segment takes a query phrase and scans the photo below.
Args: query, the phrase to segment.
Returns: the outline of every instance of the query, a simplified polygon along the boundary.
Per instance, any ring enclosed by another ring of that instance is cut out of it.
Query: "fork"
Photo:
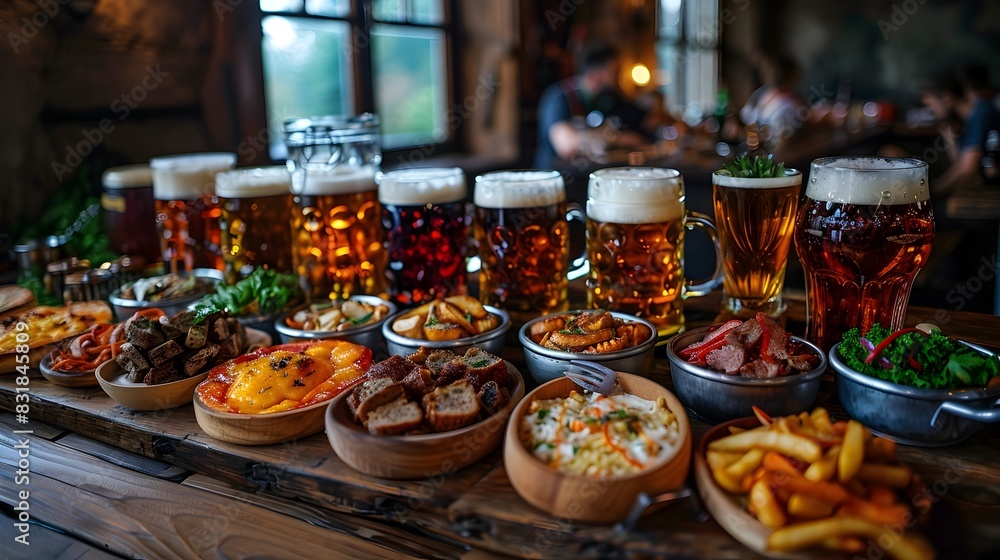
[[[583,389],[605,395],[613,395],[620,387],[618,377],[616,372],[607,367],[597,363],[580,360],[572,360],[569,365],[568,369],[562,373]]]

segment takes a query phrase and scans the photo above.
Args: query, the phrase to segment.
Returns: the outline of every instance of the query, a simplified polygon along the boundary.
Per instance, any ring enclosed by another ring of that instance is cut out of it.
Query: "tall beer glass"
[[[926,163],[917,159],[861,157],[820,158],[813,162],[804,204],[799,211],[795,232],[796,249],[805,271],[808,310],[807,337],[828,350],[847,329],[858,327],[865,331],[876,323],[893,330],[901,328],[913,280],[929,255],[934,234],[934,219],[929,197]]]
[[[221,233],[219,219],[221,212],[215,192],[215,177],[219,172],[234,169],[237,155],[229,153],[200,153],[152,158],[149,163],[153,173],[153,188],[163,259],[171,271],[190,270],[197,268],[213,268],[223,271],[224,267],[221,251]]]
[[[379,199],[383,209],[383,226],[387,233],[389,260],[388,272],[390,298],[402,305],[415,305],[438,298],[466,294],[466,252],[470,219],[464,207],[467,190],[464,172],[459,168],[443,169],[407,169],[378,175]]]
[[[488,173],[477,177],[474,192],[475,215],[474,226],[482,267],[480,273],[480,299],[486,304],[501,307],[509,312],[513,321],[520,324],[540,315],[568,309],[569,225],[564,180],[559,172],[550,170],[525,170]],[[577,209],[573,216],[583,219]]]
[[[311,298],[322,301],[362,294],[385,296],[385,270],[387,258],[375,177],[382,159],[378,138],[379,118],[371,113],[351,117],[337,116],[291,119],[284,124],[294,200],[292,224],[295,268],[303,280]]]
[[[291,231],[290,227],[292,202],[290,187],[290,174],[285,166],[241,169],[220,173],[216,178],[216,191],[222,211],[220,220],[223,258],[226,264],[225,272],[227,280],[232,283],[252,272],[255,267],[262,267],[288,273],[292,268]]]
[[[792,241],[802,177],[798,170],[786,170],[785,176],[773,178],[752,178],[734,177],[724,170],[713,174],[713,206],[723,258],[723,309],[734,316],[750,318],[760,311],[777,318],[783,309],[782,294],[788,253]]]
[[[658,334],[663,337],[684,330],[683,298],[704,295],[721,283],[717,236],[711,218],[685,211],[683,181],[679,172],[673,169],[626,167],[600,170],[591,174],[588,189],[587,214],[587,247],[591,268],[588,283],[588,302],[591,307],[619,311],[645,318],[657,326]],[[687,227],[699,227],[705,230],[714,241],[717,254],[717,266],[712,278],[702,284],[686,283],[683,270],[684,235]]]

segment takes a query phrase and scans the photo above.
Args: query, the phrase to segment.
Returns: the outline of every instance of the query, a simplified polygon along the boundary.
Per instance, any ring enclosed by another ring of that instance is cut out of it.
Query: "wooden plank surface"
[[[64,529],[75,537],[128,558],[207,558],[288,557],[327,558],[334,552],[350,558],[419,558],[425,555],[407,553],[387,539],[359,539],[356,535],[328,529],[245,502],[229,499],[210,492],[136,473],[55,443],[36,438],[30,445],[30,511],[34,519]],[[19,461],[14,438],[6,433],[0,433],[0,501],[10,506],[17,502],[14,468]]]
[[[120,557],[96,548],[71,536],[40,524],[33,523],[31,527],[29,545],[14,544],[14,538],[21,534],[14,526],[15,520],[0,515],[0,542],[4,543],[0,558],[7,560],[118,560]]]

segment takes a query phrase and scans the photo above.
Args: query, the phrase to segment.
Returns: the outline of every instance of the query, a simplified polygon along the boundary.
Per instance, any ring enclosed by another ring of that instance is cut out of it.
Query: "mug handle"
[[[710,238],[714,246],[716,254],[716,263],[714,273],[707,279],[697,284],[687,279],[684,292],[684,297],[700,297],[706,295],[721,285],[723,278],[722,252],[715,225],[711,217],[697,212],[688,212],[685,228],[690,231],[697,227],[704,230]]]
[[[579,221],[586,229],[586,215],[581,205],[574,203],[567,204],[567,212],[566,217],[567,221]],[[587,246],[585,243],[582,253],[571,261],[567,274],[571,274],[588,266],[589,262],[587,256]]]

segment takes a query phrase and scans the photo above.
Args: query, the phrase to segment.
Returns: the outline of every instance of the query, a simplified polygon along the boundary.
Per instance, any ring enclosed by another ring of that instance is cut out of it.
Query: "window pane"
[[[656,46],[657,60],[657,82],[662,88],[667,105],[671,111],[680,113],[683,109],[683,101],[681,86],[683,78],[680,74],[681,62],[679,54],[680,48],[668,42],[657,42]]]
[[[306,0],[306,12],[315,15],[321,15],[333,17],[347,17],[350,13],[350,0]]]
[[[381,118],[384,145],[389,148],[444,141],[449,135],[446,129],[446,112],[448,79],[445,66],[446,60],[444,33],[440,30],[387,25],[377,25],[372,27],[372,58],[374,79],[375,107]]]
[[[680,40],[681,24],[681,14],[682,0],[660,0],[658,13],[659,23],[659,37],[663,39],[676,42]]]
[[[406,22],[406,0],[373,0],[373,16],[375,20],[389,22]]]
[[[717,81],[718,77],[717,62],[717,52],[713,49],[705,49],[697,47],[686,47],[683,60],[684,86],[685,118],[695,118],[699,120],[713,111],[716,104]]]
[[[444,15],[443,0],[410,0],[410,22],[423,24],[436,25],[444,24]]]
[[[302,10],[303,0],[260,0],[260,10],[266,12],[296,12]]]
[[[267,15],[263,20],[262,58],[264,74],[266,110],[271,139],[271,159],[283,159],[284,147],[281,136],[281,123],[285,118],[299,116],[354,114],[350,24],[342,21],[327,21]]]
[[[689,42],[704,47],[714,47],[718,42],[719,27],[718,12],[718,0],[686,0],[685,5],[684,16],[686,28],[686,35]]]

